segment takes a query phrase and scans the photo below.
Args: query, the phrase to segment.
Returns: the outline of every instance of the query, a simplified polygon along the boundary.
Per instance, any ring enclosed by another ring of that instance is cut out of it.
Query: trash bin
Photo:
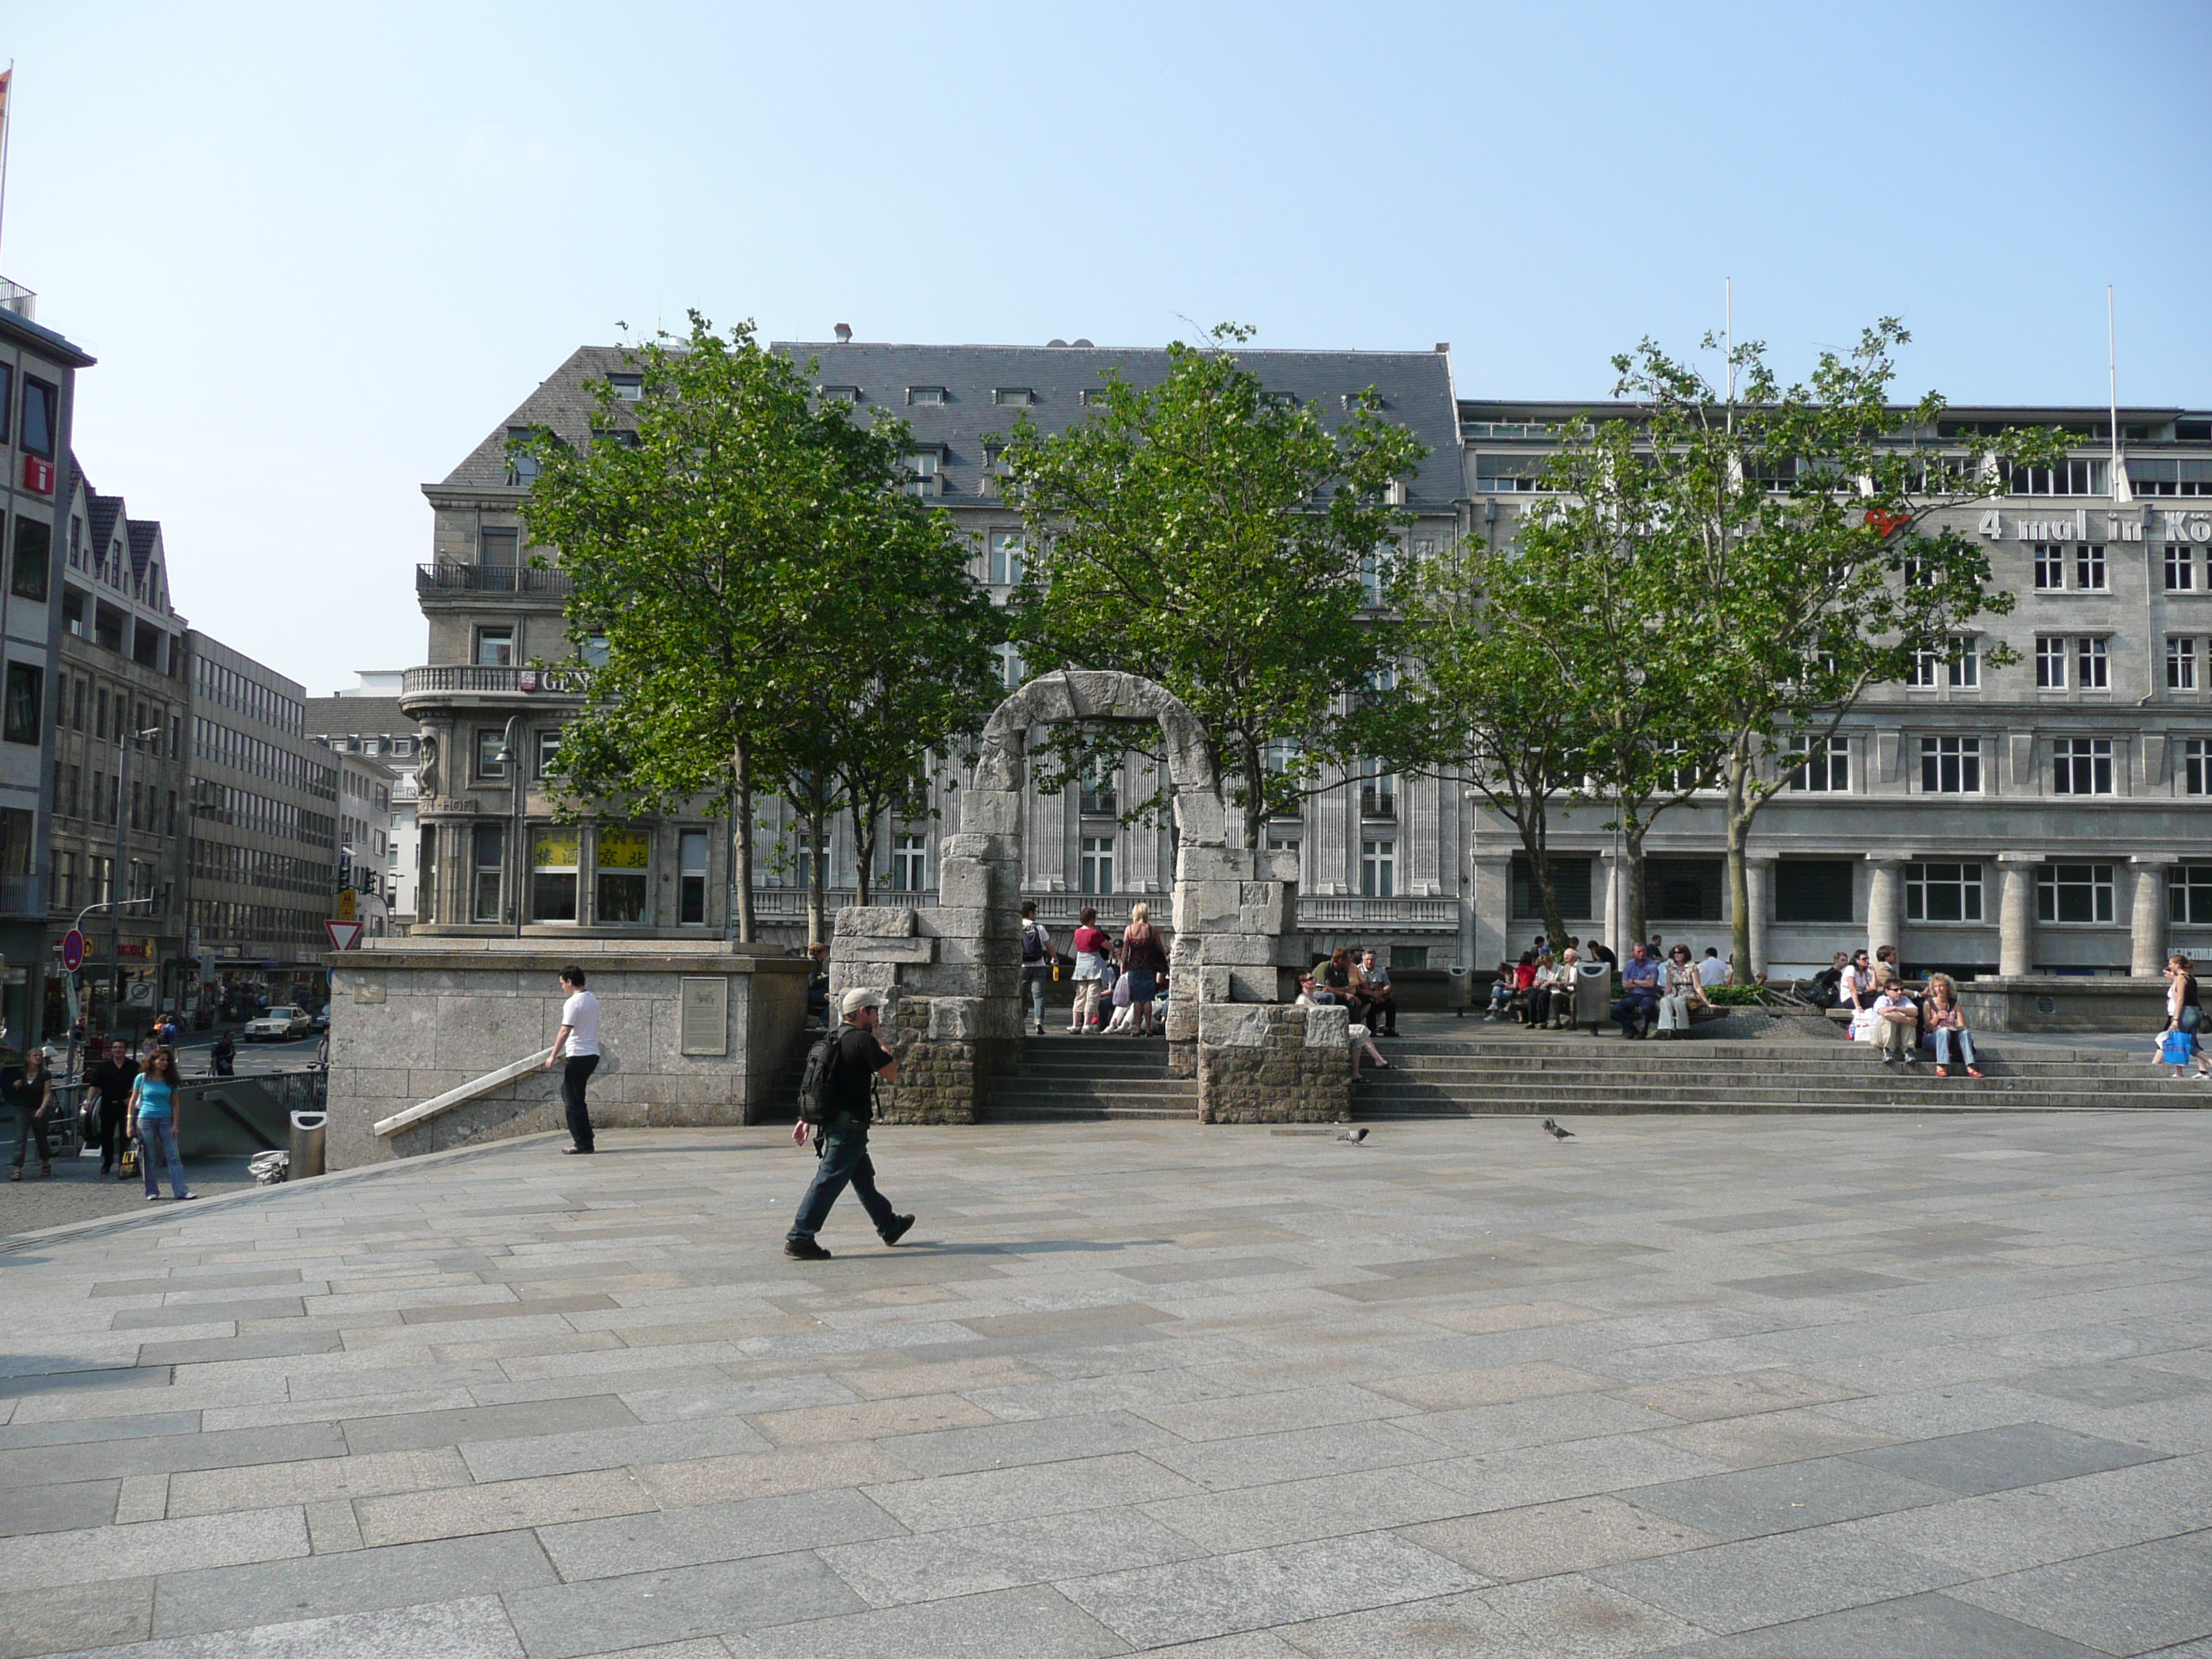
[[[325,1148],[327,1117],[325,1111],[294,1111],[289,1115],[290,1130],[289,1159],[286,1179],[295,1180],[319,1176],[325,1172]]]
[[[1472,1006],[1474,995],[1474,970],[1473,967],[1455,964],[1449,967],[1449,995],[1455,1018],[1461,1017]]]
[[[1611,1006],[1612,968],[1601,962],[1587,962],[1577,963],[1575,1005],[1576,1023],[1593,1035],[1607,1018]]]

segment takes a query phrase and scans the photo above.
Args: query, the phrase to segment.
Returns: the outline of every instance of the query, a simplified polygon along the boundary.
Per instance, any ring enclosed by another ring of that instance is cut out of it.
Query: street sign
[[[349,922],[356,920],[358,915],[358,902],[355,890],[349,887],[340,890],[337,896],[337,920]]]
[[[325,924],[333,950],[342,951],[357,949],[363,930],[363,925],[358,921],[329,921]]]
[[[66,933],[62,942],[62,963],[66,971],[75,973],[82,968],[85,956],[85,940],[82,933],[73,928]]]

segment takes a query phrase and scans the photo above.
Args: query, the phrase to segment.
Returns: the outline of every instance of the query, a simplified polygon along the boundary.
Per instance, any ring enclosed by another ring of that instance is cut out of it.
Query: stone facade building
[[[420,791],[416,775],[421,761],[419,727],[401,711],[398,695],[402,676],[398,671],[360,672],[357,685],[327,697],[309,698],[307,706],[307,734],[312,740],[341,754],[368,757],[391,773],[382,883],[392,927],[403,931],[415,921],[419,850],[416,811]]]

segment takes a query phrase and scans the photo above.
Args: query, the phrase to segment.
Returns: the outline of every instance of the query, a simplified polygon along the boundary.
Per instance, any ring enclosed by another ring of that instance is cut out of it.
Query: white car
[[[293,1006],[279,1006],[271,1007],[260,1016],[248,1022],[242,1033],[246,1041],[288,1041],[309,1036],[312,1030],[311,1018],[305,1010]]]

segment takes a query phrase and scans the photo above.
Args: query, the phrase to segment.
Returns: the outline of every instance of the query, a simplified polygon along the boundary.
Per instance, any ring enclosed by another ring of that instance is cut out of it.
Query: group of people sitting
[[[1935,1048],[1936,1077],[1948,1077],[1954,1050],[1967,1076],[1978,1079],[1984,1075],[1977,1066],[1972,1034],[1960,1006],[1956,985],[1951,975],[1939,971],[1928,975],[1921,999],[1915,1000],[1899,969],[1896,946],[1885,945],[1875,951],[1838,952],[1830,969],[1816,977],[1816,985],[1832,986],[1837,1006],[1851,1009],[1853,1038],[1873,1042],[1881,1049],[1885,1064],[1912,1065],[1923,1044]]]
[[[1297,1006],[1346,1006],[1350,1014],[1349,1029],[1353,1080],[1358,1081],[1363,1060],[1382,1069],[1392,1069],[1373,1042],[1380,1022],[1382,1036],[1397,1036],[1397,1007],[1389,974],[1372,949],[1363,951],[1355,963],[1348,948],[1340,948],[1310,971],[1298,975]]]
[[[1569,939],[1557,955],[1540,937],[1516,962],[1501,963],[1492,986],[1488,1018],[1541,1029],[1577,1029],[1577,990],[1587,961],[1619,973],[1623,994],[1611,1002],[1607,1017],[1619,1024],[1626,1037],[1686,1033],[1693,1010],[1710,1006],[1707,989],[1731,982],[1732,970],[1713,946],[1698,960],[1689,945],[1679,943],[1662,957],[1657,937],[1634,947],[1629,962],[1620,963],[1599,940]]]

